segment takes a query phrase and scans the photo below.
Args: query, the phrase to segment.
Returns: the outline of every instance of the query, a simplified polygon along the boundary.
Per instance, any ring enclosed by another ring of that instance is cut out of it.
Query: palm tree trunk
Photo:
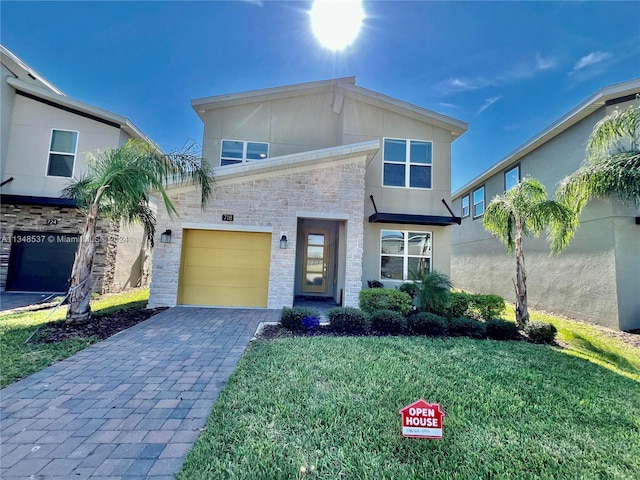
[[[522,226],[520,222],[516,222],[515,240],[516,272],[515,292],[516,290],[516,321],[519,327],[522,328],[529,322],[529,318],[526,285],[526,275],[524,254],[522,244]]]
[[[98,192],[94,201],[86,218],[84,229],[80,241],[72,269],[68,309],[66,317],[66,323],[87,323],[91,317],[90,299],[93,288],[92,275],[93,262],[96,249],[96,242],[95,237],[97,220],[99,211],[99,202],[103,192],[106,187],[101,187]]]

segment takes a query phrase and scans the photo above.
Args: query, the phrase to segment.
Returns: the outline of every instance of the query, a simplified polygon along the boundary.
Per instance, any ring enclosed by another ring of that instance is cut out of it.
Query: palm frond
[[[633,105],[624,110],[616,110],[612,113],[601,120],[595,125],[587,144],[587,155],[589,163],[596,163],[600,160],[610,155],[630,151],[637,151],[640,144],[640,105]]]

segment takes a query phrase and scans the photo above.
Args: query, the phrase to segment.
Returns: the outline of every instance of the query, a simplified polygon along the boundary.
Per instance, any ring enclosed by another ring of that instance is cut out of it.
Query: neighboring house
[[[130,138],[149,140],[126,118],[81,102],[65,95],[4,47],[0,46],[1,71],[0,86],[1,117],[0,158],[2,244],[0,248],[0,282],[2,290],[45,292],[63,292],[68,290],[70,273],[78,242],[85,220],[72,201],[61,197],[61,191],[72,178],[81,178],[86,167],[86,154],[121,146]],[[96,277],[95,292],[114,291],[148,282],[150,252],[141,226],[111,225],[104,220],[99,222],[97,230],[100,238],[94,266]]]
[[[171,230],[171,243],[157,242],[154,252],[154,274],[151,287],[150,306],[185,304],[279,308],[292,305],[297,297],[323,297],[347,306],[357,306],[359,292],[369,280],[379,280],[392,289],[411,278],[411,271],[436,269],[449,274],[450,260],[450,226],[461,221],[443,204],[450,201],[450,165],[451,143],[468,129],[464,122],[355,86],[355,77],[350,77],[192,100],[192,105],[204,124],[203,156],[215,166],[216,186],[207,208],[201,210],[196,187],[174,187],[168,192],[180,216],[169,217],[163,207],[158,210],[157,233]]]
[[[452,279],[455,286],[472,291],[499,294],[508,299],[515,296],[512,279],[515,275],[514,256],[505,254],[505,246],[483,229],[482,216],[487,203],[526,176],[537,177],[546,187],[551,198],[560,181],[579,168],[584,159],[587,140],[596,123],[616,109],[624,109],[639,102],[640,83],[640,79],[603,88],[499,162],[453,194],[453,211],[462,216],[462,224],[452,232]],[[525,251],[529,305],[534,307],[624,330],[640,328],[640,213],[634,206],[626,206],[615,199],[591,201],[581,214],[579,228],[569,246],[559,255],[550,257],[548,244],[542,239],[525,239]]]

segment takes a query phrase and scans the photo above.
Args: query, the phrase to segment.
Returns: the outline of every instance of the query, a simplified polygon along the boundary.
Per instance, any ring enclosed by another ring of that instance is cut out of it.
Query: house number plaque
[[[232,214],[222,214],[222,221],[225,221],[230,222],[234,221],[234,215]]]

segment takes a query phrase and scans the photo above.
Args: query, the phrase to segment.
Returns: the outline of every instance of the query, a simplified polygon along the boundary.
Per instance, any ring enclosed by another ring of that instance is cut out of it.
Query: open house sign
[[[404,437],[415,438],[442,439],[443,433],[443,419],[445,415],[438,403],[430,404],[421,398],[415,402],[403,408],[399,411],[402,423],[402,434]]]

